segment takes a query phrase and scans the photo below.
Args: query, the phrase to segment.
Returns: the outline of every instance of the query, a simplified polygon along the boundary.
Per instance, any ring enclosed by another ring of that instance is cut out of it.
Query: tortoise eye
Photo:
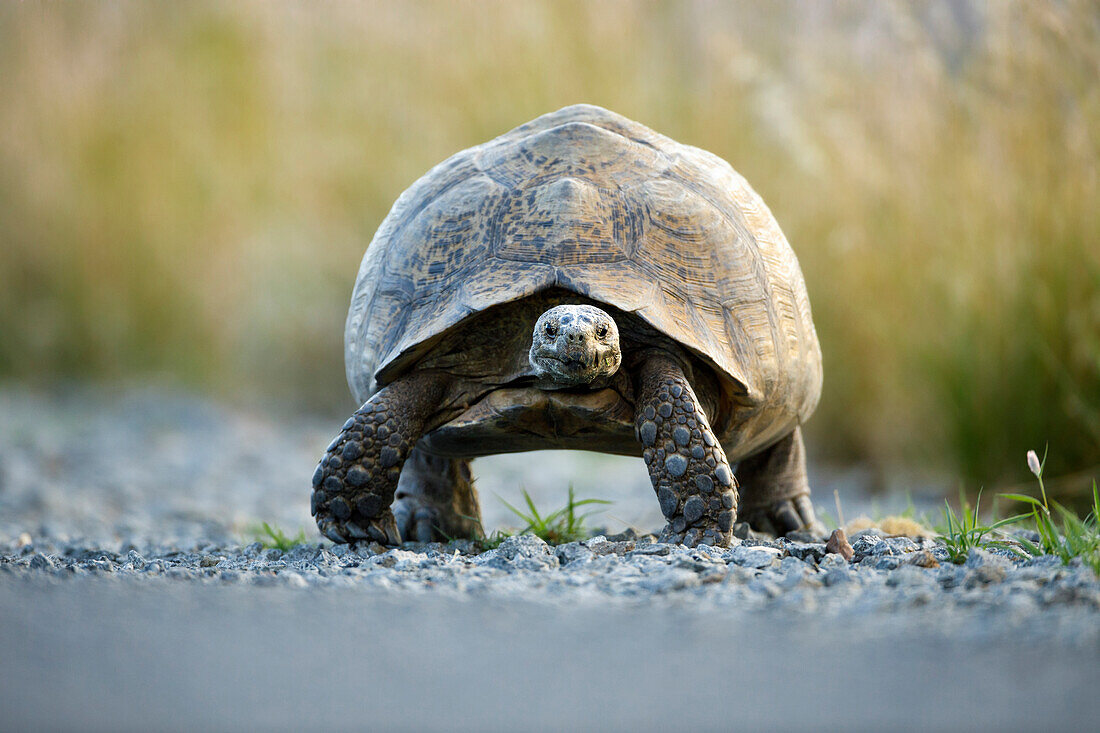
[[[607,325],[602,323],[597,326],[596,331],[596,336],[601,339],[606,338],[608,331]]]
[[[548,321],[545,325],[544,329],[546,336],[551,337],[555,337],[557,329],[554,324]]]

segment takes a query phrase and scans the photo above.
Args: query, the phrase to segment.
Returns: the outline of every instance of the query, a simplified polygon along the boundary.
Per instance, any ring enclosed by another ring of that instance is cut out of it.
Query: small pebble
[[[837,528],[831,534],[825,546],[825,552],[839,555],[849,561],[854,557],[854,551],[852,546],[849,542],[842,528]]]

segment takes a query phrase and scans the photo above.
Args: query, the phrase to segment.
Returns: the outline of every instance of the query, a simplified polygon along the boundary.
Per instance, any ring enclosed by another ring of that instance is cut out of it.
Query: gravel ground
[[[622,526],[660,526],[641,462],[535,453],[475,464],[490,526],[508,518],[490,492],[515,500],[517,465],[538,502],[557,507],[571,477],[581,494],[616,500],[604,535],[554,548],[531,536],[514,537],[481,553],[469,543],[345,547],[310,539],[286,553],[248,541],[249,530],[259,519],[308,528],[308,476],[334,428],[327,421],[232,412],[188,396],[154,390],[74,390],[46,395],[11,386],[0,392],[0,670],[0,729],[278,729],[370,727],[405,729],[665,728],[739,723],[749,729],[801,729],[829,724],[898,729],[1028,729],[1079,725],[1100,716],[1095,687],[1100,665],[1100,583],[1090,569],[1045,557],[1022,563],[1005,554],[974,551],[962,566],[948,563],[945,550],[930,540],[887,536],[871,528],[853,537],[851,563],[814,541],[745,539],[726,549],[665,546]]]

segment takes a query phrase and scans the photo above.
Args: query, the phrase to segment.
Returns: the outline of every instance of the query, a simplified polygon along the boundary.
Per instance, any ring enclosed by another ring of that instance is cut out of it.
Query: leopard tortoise
[[[345,333],[346,376],[360,406],[328,448],[314,475],[311,508],[321,532],[336,543],[370,539],[386,544],[470,535],[480,530],[480,512],[468,459],[489,454],[551,448],[592,450],[643,457],[666,522],[661,541],[727,546],[738,515],[755,529],[781,534],[818,525],[811,506],[800,427],[818,403],[822,381],[821,355],[802,274],[795,255],[762,199],[725,161],[599,107],[577,104],[540,117],[483,144],[461,152],[434,167],[400,196],[366,250],[354,288]]]

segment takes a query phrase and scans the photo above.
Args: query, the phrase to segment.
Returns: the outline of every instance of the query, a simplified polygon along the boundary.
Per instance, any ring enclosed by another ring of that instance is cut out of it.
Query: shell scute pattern
[[[375,235],[360,268],[346,327],[346,363],[353,394],[362,401],[424,351],[426,344],[474,312],[522,298],[549,287],[560,287],[640,316],[659,331],[688,347],[736,383],[748,402],[765,407],[788,423],[809,417],[821,391],[821,359],[802,276],[793,253],[763,201],[728,164],[711,154],[673,141],[623,117],[596,107],[577,105],[539,118],[480,146],[461,152],[434,168],[401,196]]]
[[[564,177],[532,190],[517,190],[497,209],[501,222],[500,236],[494,238],[494,255],[502,259],[569,267],[582,264],[616,262],[629,259],[627,229],[628,211],[620,197],[598,189],[590,183],[581,179]]]

